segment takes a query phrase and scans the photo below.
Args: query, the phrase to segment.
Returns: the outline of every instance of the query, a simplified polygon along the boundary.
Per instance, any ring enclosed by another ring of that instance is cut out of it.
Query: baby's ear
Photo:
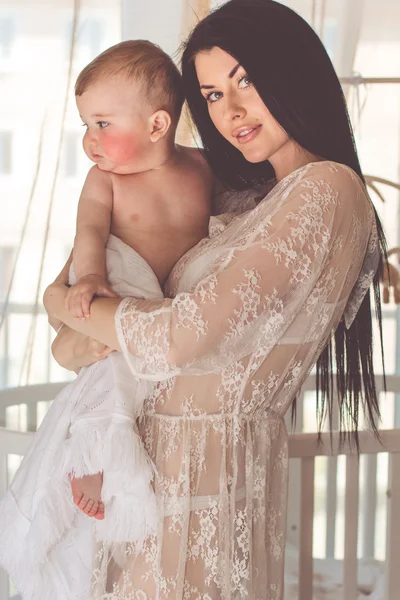
[[[164,110],[159,110],[151,115],[150,120],[150,138],[152,142],[156,142],[162,138],[166,135],[170,127],[171,123],[171,118],[168,112]]]

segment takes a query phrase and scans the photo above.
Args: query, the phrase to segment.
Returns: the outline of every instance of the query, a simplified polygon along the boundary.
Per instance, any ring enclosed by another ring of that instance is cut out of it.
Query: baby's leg
[[[93,517],[99,520],[104,519],[104,505],[101,499],[101,493],[103,481],[103,473],[99,473],[92,475],[87,475],[80,478],[75,478],[70,474],[70,480],[74,504],[89,517]]]
[[[110,393],[111,370],[106,359],[96,363],[84,371],[77,377],[85,379],[75,403],[72,413],[68,437],[65,444],[65,457],[63,469],[69,477],[74,504],[85,514],[100,520],[104,519],[104,505],[101,498],[105,460],[105,452],[104,439],[109,426],[113,407],[115,403],[114,394]]]

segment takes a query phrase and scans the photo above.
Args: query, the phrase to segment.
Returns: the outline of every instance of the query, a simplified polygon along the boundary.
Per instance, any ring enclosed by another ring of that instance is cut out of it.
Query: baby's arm
[[[74,269],[78,283],[70,288],[66,301],[68,310],[77,318],[84,318],[90,316],[90,305],[94,295],[110,297],[116,297],[107,285],[105,269],[105,248],[110,232],[113,198],[112,183],[110,174],[101,170],[96,166],[89,171],[79,200],[76,233],[74,244],[73,255]]]
[[[62,270],[56,278],[54,282],[61,283],[67,286],[69,277],[69,272],[72,261],[72,250],[67,261]],[[51,327],[58,333],[63,325],[62,321],[53,317],[50,315],[48,315],[48,321]]]

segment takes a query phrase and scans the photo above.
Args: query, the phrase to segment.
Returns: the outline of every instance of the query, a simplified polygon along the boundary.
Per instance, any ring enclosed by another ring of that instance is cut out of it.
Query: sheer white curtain
[[[73,84],[80,69],[98,53],[121,39],[121,19],[119,3],[114,0],[15,0],[0,3],[0,75],[2,92],[0,96],[0,188],[1,200],[0,237],[0,312],[2,324],[0,335],[0,387],[39,382],[65,376],[49,358],[50,333],[42,307],[42,295],[44,287],[60,269],[72,244],[76,207],[79,193],[88,165],[81,147],[82,131],[74,100]]]

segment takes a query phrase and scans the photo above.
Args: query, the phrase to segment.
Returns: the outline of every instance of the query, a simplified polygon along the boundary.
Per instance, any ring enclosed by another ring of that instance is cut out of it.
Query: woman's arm
[[[52,351],[54,359],[65,369],[77,372],[80,368],[89,366],[95,362],[104,358],[110,354],[113,350],[105,345],[85,335],[75,331],[66,326],[61,319],[56,318],[53,314],[48,313],[48,319],[51,326],[57,331],[57,335],[52,344]],[[73,255],[72,250],[68,259],[62,270],[56,278],[53,285],[57,284],[68,290],[67,285],[69,278],[69,271]]]
[[[44,294],[43,301],[50,318],[55,319],[60,321],[73,330],[90,337],[106,345],[112,350],[121,350],[117,337],[114,323],[115,313],[121,301],[121,298],[97,298],[92,302],[90,318],[82,319],[78,319],[72,316],[65,306],[65,302],[68,292],[68,287],[63,283],[56,281],[47,288]]]
[[[287,344],[285,334],[300,311],[303,317],[291,335],[299,345],[317,333],[312,331],[317,305],[325,311],[344,310],[349,294],[359,274],[371,230],[372,212],[360,181],[346,169],[332,171],[325,166],[313,167],[313,173],[294,187],[284,202],[272,214],[267,206],[257,234],[244,247],[232,249],[230,261],[218,272],[201,281],[192,292],[178,294],[176,298],[157,301],[132,299],[94,299],[91,317],[83,321],[74,319],[64,309],[65,287],[56,283],[46,291],[45,303],[49,312],[77,331],[84,333],[117,350],[122,350],[134,373],[142,377],[170,377],[177,374],[200,374],[218,371],[253,353],[267,355],[275,345]],[[324,327],[321,321],[319,335],[323,334]]]

